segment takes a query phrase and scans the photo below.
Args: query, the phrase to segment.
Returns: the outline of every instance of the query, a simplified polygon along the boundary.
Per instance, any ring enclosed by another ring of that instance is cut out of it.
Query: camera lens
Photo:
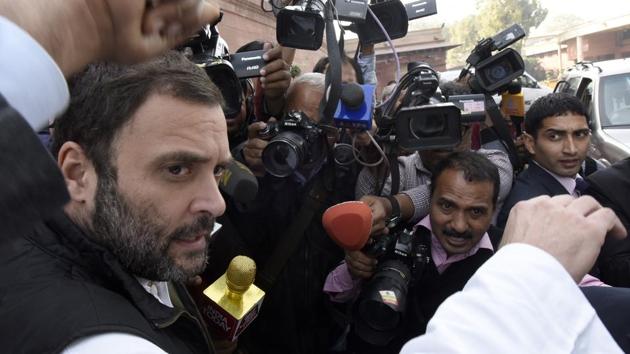
[[[503,65],[497,65],[491,69],[489,74],[491,79],[495,81],[498,81],[504,79],[507,75],[507,68]],[[505,63],[500,63],[503,64]]]
[[[267,172],[276,177],[286,177],[292,174],[302,164],[305,157],[306,142],[303,137],[293,132],[287,131],[283,131],[271,140],[267,146],[263,151],[262,156],[263,163]]]
[[[370,328],[370,332],[378,332],[383,334],[396,332],[402,322],[402,315],[405,310],[408,287],[411,275],[409,267],[404,263],[399,260],[391,259],[380,264],[373,277],[359,297],[355,311],[357,318],[361,323],[356,329],[357,333],[361,338],[369,343],[378,344],[372,342],[379,340],[376,338],[370,338],[372,334],[362,330],[367,326]]]
[[[437,112],[425,114],[420,116],[412,117],[409,122],[409,129],[414,138],[419,139],[433,137],[437,137],[445,135],[447,118]]]

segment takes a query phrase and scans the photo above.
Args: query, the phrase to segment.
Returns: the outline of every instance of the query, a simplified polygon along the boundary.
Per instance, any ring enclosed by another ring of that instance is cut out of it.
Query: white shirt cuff
[[[7,100],[10,105],[22,115],[36,131],[45,127],[64,111],[69,101],[69,91],[63,74],[52,58],[41,45],[22,29],[4,17],[0,16],[0,69],[0,94]]]

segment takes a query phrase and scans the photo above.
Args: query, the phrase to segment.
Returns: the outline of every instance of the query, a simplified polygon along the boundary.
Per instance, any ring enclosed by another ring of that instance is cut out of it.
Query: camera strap
[[[273,252],[262,269],[256,276],[256,284],[265,291],[270,291],[276,281],[278,276],[285,266],[288,260],[294,253],[304,236],[306,230],[318,210],[322,208],[328,196],[328,192],[325,186],[325,178],[318,178],[305,196],[304,201],[297,215],[289,226],[281,236]]]
[[[320,124],[327,125],[332,125],[332,119],[341,95],[341,71],[342,67],[341,60],[341,52],[337,41],[335,28],[333,20],[334,18],[334,11],[332,3],[328,2],[325,7],[326,21],[326,38],[329,61],[328,71],[326,71],[325,86],[326,89],[324,97],[320,104]]]
[[[399,193],[400,185],[400,172],[398,164],[398,156],[395,154],[389,154],[388,156],[389,164],[389,168],[391,176],[391,180],[390,195],[393,196]]]
[[[489,114],[493,124],[493,127],[500,141],[506,148],[507,153],[513,168],[514,174],[522,168],[522,163],[518,155],[517,150],[511,135],[510,130],[497,105],[493,98],[488,94],[486,94],[486,112]]]

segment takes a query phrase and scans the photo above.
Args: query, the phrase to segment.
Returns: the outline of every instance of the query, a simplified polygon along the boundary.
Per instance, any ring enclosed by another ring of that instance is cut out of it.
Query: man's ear
[[[532,157],[535,156],[535,148],[534,150],[535,141],[534,137],[527,133],[523,133],[523,140],[525,147],[529,153]]]
[[[74,142],[66,142],[61,147],[58,154],[58,165],[63,175],[72,201],[76,202],[83,203],[91,199],[96,188],[96,174],[92,164],[82,147]]]

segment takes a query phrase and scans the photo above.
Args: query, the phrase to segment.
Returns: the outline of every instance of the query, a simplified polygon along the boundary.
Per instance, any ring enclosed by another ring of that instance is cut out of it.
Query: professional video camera
[[[461,125],[477,121],[482,121],[485,116],[483,95],[452,96],[448,98],[448,102],[443,96],[437,93],[439,82],[438,73],[425,63],[415,63],[401,79],[399,84],[388,100],[379,107],[380,112],[377,116],[377,122],[380,128],[376,139],[384,143],[395,143],[398,147],[408,150],[423,150],[453,148],[461,142]],[[400,107],[396,106],[402,94]]]
[[[223,110],[226,118],[232,118],[240,113],[243,96],[239,79],[260,76],[259,71],[266,64],[262,57],[264,50],[230,54],[226,43],[220,36],[216,26],[207,26],[200,31],[177,49],[188,55],[191,61],[203,68],[215,85],[220,88],[225,102]]]
[[[399,0],[366,0],[296,0],[292,1],[280,0],[270,0],[271,6],[274,13],[277,17],[276,32],[278,41],[281,45],[300,49],[315,50],[319,49],[322,43],[326,22],[325,7],[328,1],[334,3],[336,19],[353,22],[353,26],[347,27],[358,34],[362,44],[379,43],[387,40],[387,36],[383,33],[383,29],[387,32],[390,39],[402,38],[407,34],[408,22],[415,19],[432,15],[438,13],[435,0],[412,1],[404,4]],[[375,17],[379,20],[377,24]]]
[[[486,103],[486,111],[492,120],[493,128],[497,134],[501,143],[505,146],[511,163],[515,171],[520,170],[523,166],[509,129],[491,95],[508,91],[510,83],[524,73],[524,63],[519,53],[513,49],[507,47],[525,36],[525,32],[517,23],[492,37],[481,40],[472,51],[466,61],[469,65],[460,72],[459,80],[472,73],[470,68],[474,67],[475,71],[467,80],[472,92],[484,94]],[[492,55],[496,49],[500,52]]]
[[[401,324],[407,301],[407,294],[411,281],[420,279],[426,266],[430,261],[429,240],[425,239],[409,230],[404,230],[388,234],[376,239],[371,239],[365,247],[364,252],[379,259],[379,264],[373,276],[363,289],[354,305],[353,312],[355,320],[355,331],[357,335],[367,342],[374,345],[385,345],[394,337]]]
[[[307,169],[315,167],[326,158],[326,150],[327,144],[325,131],[315,123],[311,122],[303,112],[289,112],[281,121],[268,123],[266,129],[259,132],[259,138],[264,139],[271,139],[262,153],[262,160],[267,172],[276,177],[287,177],[302,168]]]
[[[524,63],[522,58],[518,52],[513,49],[507,47],[525,36],[525,32],[517,23],[490,38],[486,38],[478,42],[478,43],[466,60],[468,66],[464,68],[460,74],[460,79],[464,77],[469,73],[471,67],[475,67],[475,73],[469,81],[469,84],[476,93],[493,94],[505,91],[508,84],[524,73]],[[494,50],[500,51],[497,54],[491,55]]]

